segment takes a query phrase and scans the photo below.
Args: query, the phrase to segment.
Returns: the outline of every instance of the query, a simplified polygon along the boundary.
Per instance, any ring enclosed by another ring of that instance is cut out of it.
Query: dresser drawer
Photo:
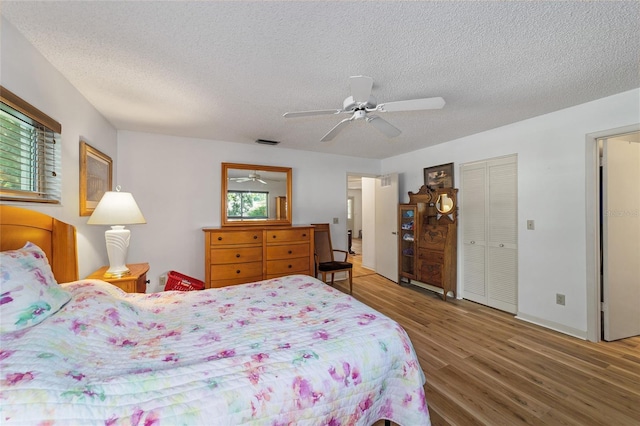
[[[267,276],[270,277],[274,275],[285,275],[297,273],[309,274],[310,262],[309,257],[298,258],[281,260],[271,260],[267,261]]]
[[[262,244],[262,230],[249,230],[247,231],[235,231],[231,232],[211,231],[210,234],[210,242],[212,246],[223,245],[252,244]]]
[[[308,259],[310,255],[310,248],[309,244],[303,244],[274,245],[267,246],[267,260],[288,259],[301,257],[305,257]]]
[[[419,250],[418,264],[419,274],[419,280],[425,283],[439,287],[443,287],[444,259],[444,254],[440,252],[436,252],[425,250]]]
[[[261,275],[259,276],[243,278],[223,279],[215,280],[211,281],[208,288],[220,288],[233,285],[245,284],[251,282],[261,281],[263,279]]]
[[[212,265],[210,266],[211,282],[220,280],[235,279],[245,279],[245,282],[250,282],[249,278],[259,277],[256,279],[258,280],[262,279],[263,267],[262,261],[254,262],[232,264]]]
[[[268,244],[284,242],[295,242],[310,241],[311,232],[309,228],[300,228],[302,229],[267,230],[266,243]]]
[[[262,262],[262,246],[258,247],[239,247],[241,248],[232,247],[224,249],[220,249],[212,248],[210,251],[210,261],[212,265],[217,265],[238,263],[257,262]]]
[[[428,263],[433,263],[444,264],[444,252],[420,249],[418,251],[418,258],[420,261],[424,261]]]

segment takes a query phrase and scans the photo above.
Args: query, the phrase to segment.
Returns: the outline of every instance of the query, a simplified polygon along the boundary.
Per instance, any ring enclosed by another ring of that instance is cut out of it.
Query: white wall
[[[404,197],[403,202],[408,200],[407,191],[416,191],[423,183],[422,168],[454,161],[456,187],[460,183],[459,166],[464,163],[516,153],[518,157],[518,211],[519,233],[518,316],[575,335],[586,337],[587,324],[585,190],[586,134],[640,123],[640,88],[630,91],[421,150],[383,160],[381,173],[400,172],[400,190]],[[555,305],[555,293],[566,294],[566,306]],[[526,219],[534,219],[537,227],[534,231],[526,231]],[[458,263],[459,277],[462,277],[462,258],[459,250]],[[464,200],[460,199],[460,206],[464,210]]]
[[[79,217],[79,141],[81,137],[94,147],[115,160],[117,152],[117,134],[115,128],[103,118],[83,96],[6,20],[2,18],[0,29],[0,84],[7,89],[59,122],[62,126],[62,205],[51,205],[32,203],[5,203],[40,211],[77,227],[80,278],[88,275],[100,266],[108,263],[104,237],[105,226],[86,226],[87,217]]]
[[[378,174],[381,161],[307,152],[253,144],[243,144],[124,131],[118,132],[118,169],[117,182],[124,190],[132,192],[147,221],[146,225],[131,225],[132,235],[128,262],[150,262],[148,277],[151,281],[148,291],[159,291],[158,277],[168,270],[175,270],[200,279],[204,279],[204,237],[201,228],[220,226],[221,162],[227,162],[292,167],[292,182],[293,224],[328,223],[338,216],[340,224],[330,226],[335,248],[347,249],[346,209],[347,187],[347,171],[368,174]]]

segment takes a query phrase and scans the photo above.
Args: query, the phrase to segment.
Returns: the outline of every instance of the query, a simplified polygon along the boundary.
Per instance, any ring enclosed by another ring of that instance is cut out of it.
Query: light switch
[[[535,225],[534,220],[527,220],[527,230],[533,230],[535,229]]]
[[[333,219],[333,224],[339,224],[339,218],[335,217]]]

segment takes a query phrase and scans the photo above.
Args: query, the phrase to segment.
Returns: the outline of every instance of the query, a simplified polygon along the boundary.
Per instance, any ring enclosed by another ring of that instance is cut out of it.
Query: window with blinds
[[[0,199],[6,201],[24,201],[50,203],[59,203],[61,199],[61,157],[60,139],[61,128],[60,124],[4,88],[0,86]]]

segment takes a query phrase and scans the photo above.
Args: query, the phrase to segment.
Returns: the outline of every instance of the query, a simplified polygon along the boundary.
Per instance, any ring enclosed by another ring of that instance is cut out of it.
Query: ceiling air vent
[[[280,143],[279,141],[274,141],[262,139],[258,139],[254,142],[261,144],[270,145],[276,145]]]

